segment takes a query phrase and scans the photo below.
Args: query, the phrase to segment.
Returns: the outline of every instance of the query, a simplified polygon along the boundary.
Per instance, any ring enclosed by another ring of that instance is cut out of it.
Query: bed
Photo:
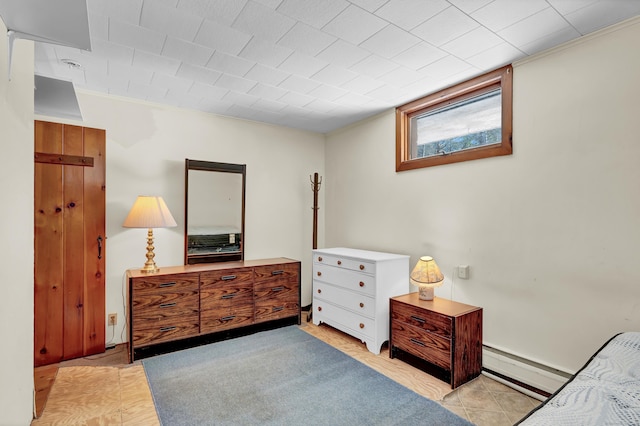
[[[189,227],[187,236],[188,252],[189,255],[205,255],[215,253],[219,253],[236,252],[240,251],[241,237],[241,232],[238,228],[231,226],[196,226]]]
[[[525,426],[542,425],[640,425],[640,332],[624,332],[616,335],[603,345],[571,379],[537,408],[532,411],[517,424]]]

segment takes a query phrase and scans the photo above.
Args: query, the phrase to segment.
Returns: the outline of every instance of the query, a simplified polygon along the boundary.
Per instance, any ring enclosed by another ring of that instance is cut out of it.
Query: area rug
[[[433,401],[423,397],[294,326],[290,326],[142,360],[161,423],[166,426],[183,425],[393,425],[472,425]]]

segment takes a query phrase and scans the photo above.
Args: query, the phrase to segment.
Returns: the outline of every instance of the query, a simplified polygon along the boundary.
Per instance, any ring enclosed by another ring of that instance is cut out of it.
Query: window
[[[511,155],[512,148],[512,67],[509,65],[396,108],[396,171],[401,171],[503,155]]]

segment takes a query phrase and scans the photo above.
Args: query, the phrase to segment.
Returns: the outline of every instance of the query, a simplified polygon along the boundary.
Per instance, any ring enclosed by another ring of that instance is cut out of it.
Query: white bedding
[[[519,424],[528,426],[539,425],[574,425],[579,426],[594,425],[640,425],[640,332],[625,332],[614,337],[599,351],[591,359],[568,383],[555,394],[540,408],[533,412]]]

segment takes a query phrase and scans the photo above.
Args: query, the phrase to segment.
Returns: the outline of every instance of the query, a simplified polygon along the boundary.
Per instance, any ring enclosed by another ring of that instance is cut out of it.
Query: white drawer
[[[313,278],[316,280],[331,284],[351,290],[374,296],[375,296],[375,277],[373,276],[349,270],[336,267],[319,264],[314,264]]]
[[[313,259],[315,264],[322,265],[327,265],[370,274],[375,274],[375,263],[370,262],[357,259],[354,259],[332,255],[316,254]]]
[[[361,293],[357,293],[338,287],[315,280],[313,284],[313,294],[314,300],[316,299],[330,302],[341,307],[348,309],[356,313],[373,318],[375,313],[375,298]]]
[[[358,334],[371,338],[375,337],[375,320],[367,317],[362,316],[324,301],[316,300],[317,304],[314,308],[314,323],[319,322],[325,322],[330,325],[337,323],[349,329]]]

